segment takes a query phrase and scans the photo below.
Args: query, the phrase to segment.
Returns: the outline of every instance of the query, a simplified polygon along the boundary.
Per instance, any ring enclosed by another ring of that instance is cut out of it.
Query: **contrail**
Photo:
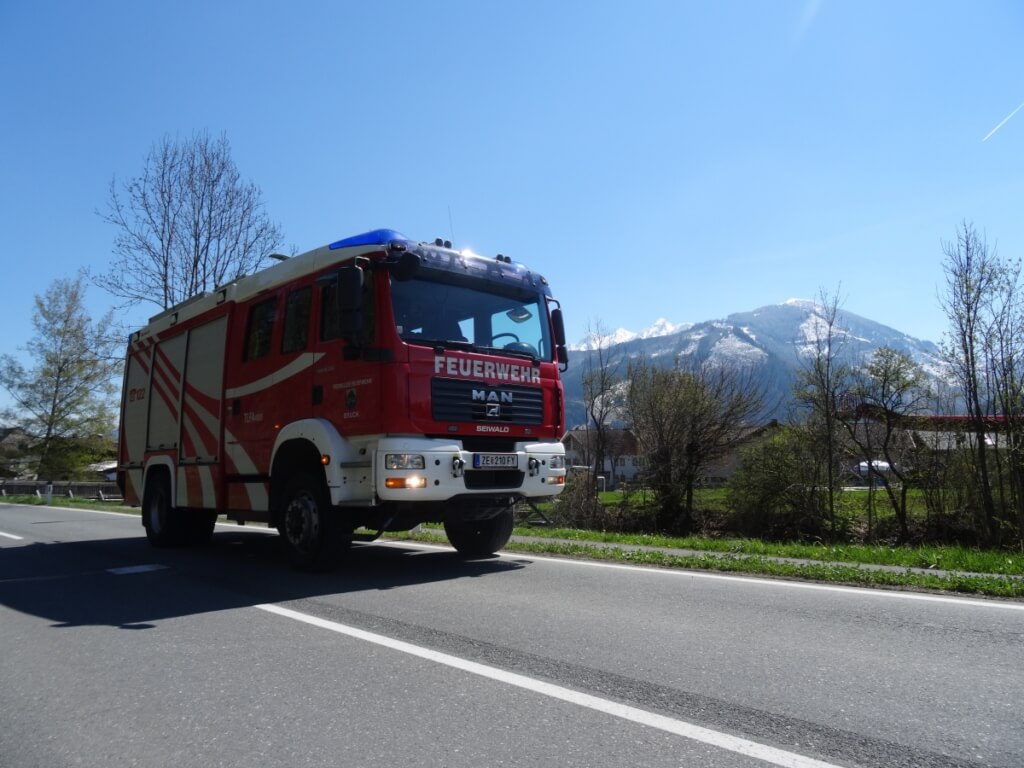
[[[1022,103],[988,133],[981,141],[985,142],[1002,127],[1018,112],[1024,107],[1024,103]]]

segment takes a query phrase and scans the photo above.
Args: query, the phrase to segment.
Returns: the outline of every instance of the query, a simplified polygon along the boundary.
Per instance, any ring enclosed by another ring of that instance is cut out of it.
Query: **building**
[[[606,478],[606,488],[613,489],[623,482],[634,482],[644,469],[646,465],[636,440],[631,431],[621,428],[607,428],[605,432],[606,450],[604,465],[598,474]],[[592,469],[595,461],[594,448],[597,433],[592,428],[578,427],[567,431],[562,439],[566,452],[567,466],[584,466]]]
[[[631,483],[642,481],[646,474],[647,464],[635,436],[630,430],[621,428],[609,428],[606,432],[606,454],[604,465],[600,474],[606,478],[606,487],[611,490],[624,482]],[[776,419],[766,424],[749,427],[742,432],[736,445],[730,452],[709,464],[702,485],[716,487],[726,484],[739,465],[741,448],[765,435],[781,428]],[[565,446],[567,465],[592,468],[596,458],[592,449],[597,435],[592,428],[578,427],[566,433],[561,440]]]

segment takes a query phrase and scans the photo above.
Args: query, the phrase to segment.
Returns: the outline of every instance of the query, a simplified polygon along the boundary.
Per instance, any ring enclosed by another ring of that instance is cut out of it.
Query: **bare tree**
[[[833,537],[837,534],[838,522],[836,511],[841,443],[839,439],[837,414],[850,387],[850,368],[841,360],[845,339],[838,326],[840,301],[837,293],[830,295],[823,289],[820,293],[820,314],[816,316],[817,321],[812,332],[812,352],[803,369],[799,372],[794,394],[797,405],[807,412],[805,434],[822,448],[817,454],[823,470],[829,528]]]
[[[1018,537],[1024,541],[1024,307],[1021,300],[1020,285],[1021,263],[1000,261],[993,292],[986,309],[985,357],[995,408],[1000,418],[993,420],[992,427],[998,427],[1001,452],[997,455],[996,470],[1001,476],[997,485],[1000,495],[1000,507],[1007,518],[1014,512]],[[1005,470],[1009,482],[1001,480]]]
[[[625,471],[623,462],[623,470],[619,472],[620,461],[624,462],[626,452],[632,447],[632,443],[625,428],[614,428],[607,431],[605,437],[605,449],[607,453],[613,476],[616,476],[616,485],[621,480],[615,473],[624,474]]]
[[[620,372],[621,356],[610,344],[608,336],[599,322],[592,328],[588,328],[588,336],[591,341],[591,348],[587,356],[581,378],[584,403],[588,416],[586,425],[587,441],[594,471],[592,476],[597,492],[597,478],[604,470],[605,461],[610,455],[613,459],[612,473],[614,478],[614,449],[611,423],[613,415],[622,409],[618,390],[622,380]]]
[[[907,494],[913,469],[912,446],[907,438],[908,418],[924,413],[933,400],[922,368],[905,354],[888,347],[879,347],[864,369],[856,373],[849,406],[838,411],[838,419],[845,429],[850,442],[857,447],[861,458],[866,464],[866,471],[872,491],[876,482],[881,485],[897,520],[900,543],[909,539]],[[876,464],[880,454],[887,465],[883,471]],[[873,533],[869,516],[868,537]]]
[[[17,424],[28,434],[39,457],[37,473],[47,479],[62,478],[75,468],[69,465],[69,456],[86,452],[98,436],[109,436],[113,430],[112,400],[117,387],[115,379],[122,363],[114,351],[110,330],[113,314],[108,313],[94,323],[84,307],[86,279],[81,275],[75,279],[54,280],[43,296],[36,296],[32,321],[36,333],[24,349],[34,361],[34,367],[27,369],[11,355],[0,357],[0,383],[10,394],[16,405],[3,413],[4,420]]]
[[[943,345],[943,353],[961,389],[974,437],[975,466],[984,519],[985,537],[990,540],[996,533],[996,512],[990,477],[989,452],[986,437],[989,427],[993,399],[990,392],[991,381],[986,370],[985,348],[986,344],[986,312],[1005,277],[1005,269],[987,243],[971,224],[964,222],[958,230],[956,242],[943,242],[943,251],[946,258],[943,268],[946,278],[946,293],[940,296],[940,303],[950,324],[950,334]]]
[[[628,412],[634,433],[648,463],[660,502],[658,527],[689,532],[694,526],[694,490],[710,464],[730,451],[738,444],[744,430],[763,405],[763,388],[756,383],[750,370],[725,367],[701,360],[686,368],[659,369],[640,359],[629,366]]]
[[[663,530],[672,529],[683,511],[681,446],[685,445],[681,421],[675,417],[685,406],[681,388],[676,385],[677,371],[661,369],[651,366],[645,359],[630,362],[628,371],[629,389],[627,404],[630,425],[650,473],[650,483],[658,495],[659,507],[656,526]]]
[[[166,137],[154,145],[147,156],[141,174],[119,185],[116,180],[111,181],[107,211],[100,216],[115,227],[114,262],[108,272],[94,279],[99,286],[130,304],[151,302],[165,309],[205,290],[209,290],[258,269],[282,241],[281,231],[264,213],[261,192],[255,184],[242,181],[225,135],[213,140],[206,134],[197,134],[184,142]]]

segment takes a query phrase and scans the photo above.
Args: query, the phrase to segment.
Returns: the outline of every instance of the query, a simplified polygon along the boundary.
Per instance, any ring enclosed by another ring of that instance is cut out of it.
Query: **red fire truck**
[[[490,259],[452,248],[449,242],[417,243],[392,230],[375,230],[298,255],[162,312],[129,338],[121,412],[118,478],[127,504],[142,507],[142,521],[149,541],[159,547],[203,542],[211,536],[218,513],[238,522],[263,521],[279,531],[293,565],[316,569],[334,563],[356,534],[369,540],[384,531],[408,530],[422,522],[441,522],[453,547],[468,557],[498,551],[510,537],[516,500],[555,496],[565,487],[563,388],[558,374],[568,365],[561,311],[542,276],[502,255]]]

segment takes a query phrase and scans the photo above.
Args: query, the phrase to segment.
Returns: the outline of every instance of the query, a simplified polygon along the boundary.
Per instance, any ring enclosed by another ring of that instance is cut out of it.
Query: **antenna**
[[[449,203],[448,208],[448,213],[450,233],[450,238],[451,242],[455,242],[455,238],[453,228],[451,207]]]

